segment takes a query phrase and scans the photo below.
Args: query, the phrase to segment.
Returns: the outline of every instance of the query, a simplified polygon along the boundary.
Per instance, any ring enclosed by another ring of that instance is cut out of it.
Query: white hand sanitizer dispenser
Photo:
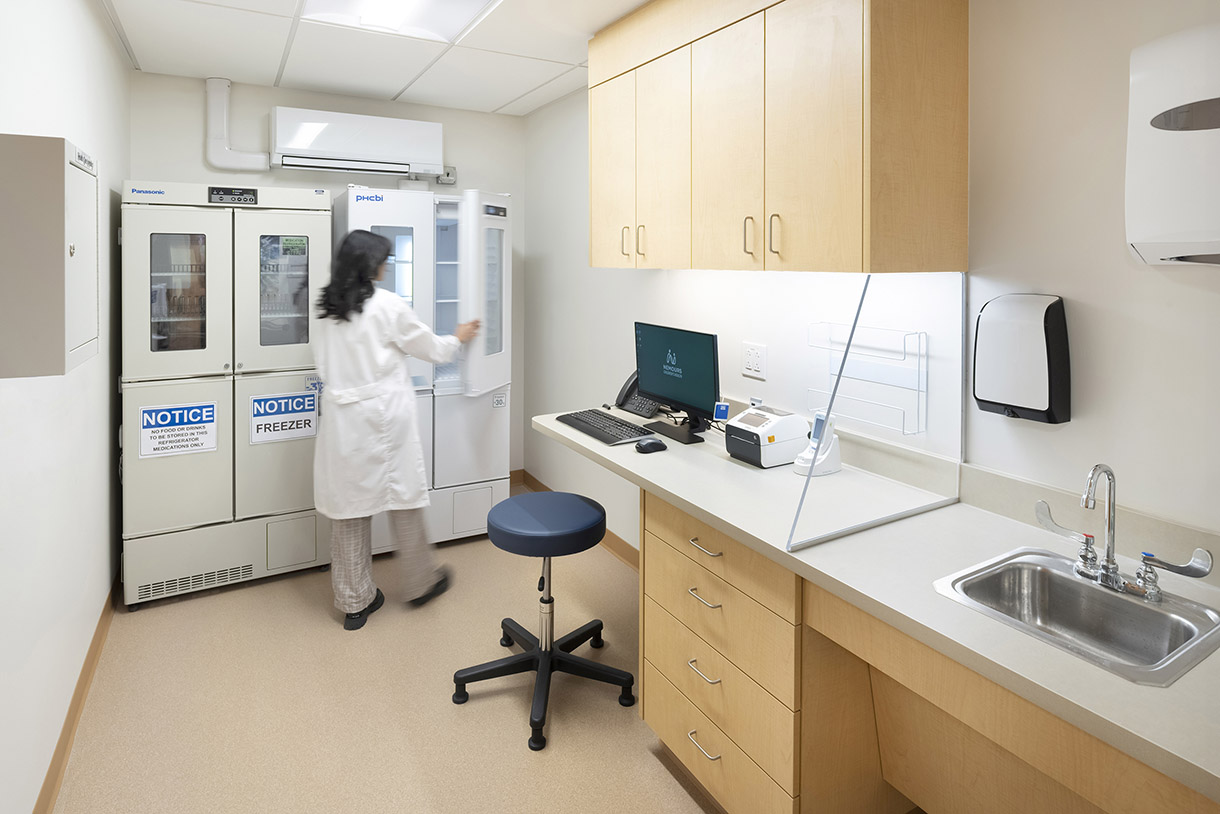
[[[800,476],[808,475],[812,466],[812,476],[821,476],[841,471],[841,461],[838,437],[833,431],[834,425],[833,418],[828,419],[825,413],[820,412],[815,415],[814,425],[811,432],[809,445],[794,461],[793,471]],[[818,443],[819,436],[822,436],[821,450]]]

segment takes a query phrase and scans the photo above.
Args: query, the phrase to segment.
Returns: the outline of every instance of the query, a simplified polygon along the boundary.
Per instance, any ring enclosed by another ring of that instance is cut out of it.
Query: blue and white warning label
[[[292,393],[251,397],[250,426],[250,443],[254,444],[290,440],[317,436],[317,394],[313,392]]]
[[[140,458],[189,454],[216,451],[218,437],[216,411],[216,402],[158,406],[141,408]]]

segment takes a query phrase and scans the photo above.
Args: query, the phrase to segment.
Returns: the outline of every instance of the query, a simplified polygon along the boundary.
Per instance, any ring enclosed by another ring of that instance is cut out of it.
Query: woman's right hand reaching
[[[478,319],[458,325],[455,335],[462,344],[466,343],[476,336],[481,324]]]

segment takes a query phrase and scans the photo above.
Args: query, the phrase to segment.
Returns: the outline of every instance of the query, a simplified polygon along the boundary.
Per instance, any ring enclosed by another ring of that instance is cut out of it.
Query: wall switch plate
[[[752,342],[743,342],[743,355],[742,376],[763,380],[767,379],[766,370],[766,345]]]

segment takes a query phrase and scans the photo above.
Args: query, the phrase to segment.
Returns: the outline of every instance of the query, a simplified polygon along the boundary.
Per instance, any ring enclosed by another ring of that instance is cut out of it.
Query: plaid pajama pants
[[[336,608],[345,613],[356,613],[367,607],[375,597],[377,589],[371,574],[371,517],[332,520],[331,545],[331,576]],[[401,597],[404,602],[422,595],[432,588],[440,576],[432,548],[426,541],[422,509],[388,511],[392,532],[396,541]]]

